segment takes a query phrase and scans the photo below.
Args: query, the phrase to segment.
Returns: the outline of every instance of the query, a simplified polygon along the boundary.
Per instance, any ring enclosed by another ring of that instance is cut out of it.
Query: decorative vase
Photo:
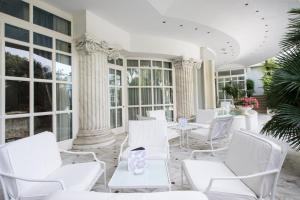
[[[242,115],[246,115],[247,114],[249,110],[253,109],[253,106],[236,106],[236,107],[240,112]]]
[[[128,160],[128,171],[133,173],[134,174],[143,174],[146,166],[146,151],[144,147],[140,147],[129,151]]]

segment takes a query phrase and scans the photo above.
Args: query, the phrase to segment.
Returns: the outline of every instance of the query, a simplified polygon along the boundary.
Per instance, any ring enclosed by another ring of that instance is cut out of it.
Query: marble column
[[[109,98],[109,92],[108,71],[107,58],[113,54],[116,51],[108,47],[107,42],[101,41],[96,41],[87,34],[86,34],[77,41],[76,48],[78,52],[79,67],[78,65],[79,73],[79,130],[77,137],[74,141],[73,146],[74,149],[85,149],[103,147],[111,144],[115,142],[114,134],[110,132]]]
[[[205,109],[212,109],[216,108],[216,103],[215,78],[215,64],[213,60],[204,60],[203,62],[203,66],[204,84],[204,105]]]
[[[175,70],[176,94],[176,100],[177,118],[182,117],[190,118],[196,114],[195,107],[194,86],[194,81],[193,79],[194,75],[193,75],[195,63],[193,59],[185,60],[181,57],[174,59],[173,62]]]

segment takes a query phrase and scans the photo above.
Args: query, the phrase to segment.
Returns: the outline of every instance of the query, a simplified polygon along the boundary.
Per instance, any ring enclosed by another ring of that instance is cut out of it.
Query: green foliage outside
[[[272,118],[263,128],[262,132],[287,141],[293,148],[299,151],[300,149],[300,47],[300,9],[294,9],[289,12],[293,17],[290,20],[287,33],[281,43],[282,51],[278,57],[276,62],[279,67],[273,72],[269,91],[267,92],[268,106],[272,108],[274,112]]]
[[[241,98],[245,96],[245,91],[241,89],[237,83],[229,82],[231,83],[227,83],[224,88],[222,88],[224,92],[225,90],[226,95],[231,96],[232,96],[232,97],[234,101],[235,102],[236,102]]]
[[[278,67],[278,66],[275,59],[273,58],[266,60],[264,64],[262,65],[264,73],[263,78],[262,77],[264,91],[265,95],[268,95],[272,81],[272,77],[274,72]]]
[[[254,92],[254,88],[255,84],[253,80],[249,79],[247,79],[246,82],[247,91],[247,95],[248,97],[252,97]]]

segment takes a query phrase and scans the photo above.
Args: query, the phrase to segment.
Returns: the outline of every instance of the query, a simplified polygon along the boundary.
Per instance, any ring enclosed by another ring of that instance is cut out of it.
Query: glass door
[[[125,131],[124,126],[124,97],[123,99],[124,94],[123,71],[122,67],[114,65],[110,65],[109,74],[109,82],[110,102],[110,128],[114,130],[112,131],[115,133],[121,133]]]

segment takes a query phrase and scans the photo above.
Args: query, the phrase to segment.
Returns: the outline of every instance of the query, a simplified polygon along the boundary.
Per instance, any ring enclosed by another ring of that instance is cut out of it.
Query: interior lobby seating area
[[[0,200],[166,200],[300,200],[300,83],[300,0],[100,0],[0,0]]]

